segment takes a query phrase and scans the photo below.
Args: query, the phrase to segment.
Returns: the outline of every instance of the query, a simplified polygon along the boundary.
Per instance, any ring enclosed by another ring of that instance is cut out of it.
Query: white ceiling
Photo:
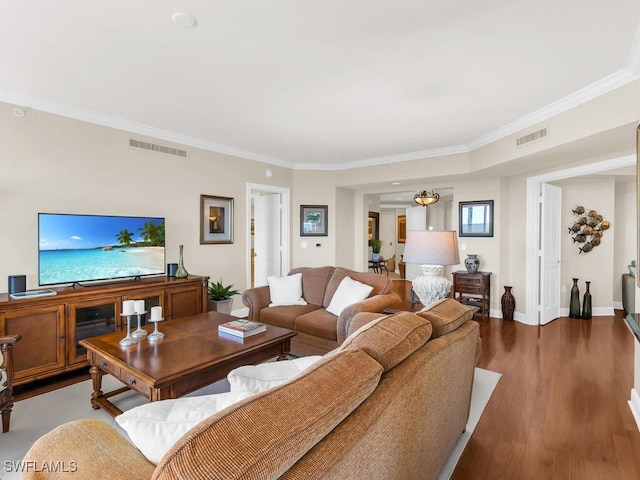
[[[4,3],[0,23],[0,100],[111,126],[191,145],[289,167],[334,169],[470,150],[523,127],[549,112],[574,105],[577,91],[583,101],[637,78],[640,71],[640,3],[636,0],[538,0],[534,2],[519,0],[346,0],[266,0],[91,0],[22,0]],[[172,22],[172,14],[181,11],[195,16],[198,25],[185,29]]]

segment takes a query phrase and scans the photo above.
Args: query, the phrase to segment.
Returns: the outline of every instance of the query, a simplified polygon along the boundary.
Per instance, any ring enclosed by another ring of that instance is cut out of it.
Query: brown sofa
[[[22,476],[26,479],[51,478],[100,479],[238,479],[327,480],[364,479],[368,480],[411,479],[428,480],[436,478],[457,440],[464,430],[468,417],[479,333],[479,327],[466,307],[451,299],[446,299],[430,311],[418,315],[405,312],[372,320],[372,314],[358,314],[351,323],[351,330],[363,325],[340,346],[309,368],[285,383],[246,399],[212,416],[187,432],[165,455],[156,467],[111,426],[96,420],[79,420],[62,425],[39,439],[26,455],[25,462],[37,466],[53,460],[74,470],[73,474],[33,468]]]
[[[322,267],[303,267],[290,270],[289,275],[302,273],[302,294],[308,305],[293,305],[269,307],[270,300],[269,285],[245,290],[242,295],[242,300],[249,309],[248,319],[291,329],[297,332],[291,343],[291,353],[301,356],[325,354],[338,346],[345,340],[352,319],[358,312],[381,312],[387,307],[400,301],[400,297],[392,291],[392,281],[383,275],[365,272],[358,272],[340,267],[326,266]],[[369,297],[348,307],[337,317],[326,310],[341,281],[347,276],[357,281],[374,287]]]

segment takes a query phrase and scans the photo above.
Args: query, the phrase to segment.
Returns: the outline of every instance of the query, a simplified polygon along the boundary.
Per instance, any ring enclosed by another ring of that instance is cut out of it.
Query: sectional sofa
[[[466,307],[451,299],[446,299],[420,315],[404,312],[389,316],[358,314],[351,321],[348,337],[342,345],[284,383],[242,400],[196,425],[171,447],[156,466],[110,425],[96,420],[78,420],[61,426],[39,439],[24,458],[30,465],[43,465],[53,459],[75,469],[74,474],[33,468],[24,474],[24,479],[57,478],[92,479],[221,479],[344,480],[435,479],[464,429],[468,418],[479,336],[479,327]]]

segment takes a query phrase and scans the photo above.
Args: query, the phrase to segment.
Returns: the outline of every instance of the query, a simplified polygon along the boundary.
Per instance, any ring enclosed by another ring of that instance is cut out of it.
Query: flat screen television
[[[46,285],[132,278],[165,273],[165,218],[155,217],[111,216],[101,215],[38,213],[38,261],[39,285]]]

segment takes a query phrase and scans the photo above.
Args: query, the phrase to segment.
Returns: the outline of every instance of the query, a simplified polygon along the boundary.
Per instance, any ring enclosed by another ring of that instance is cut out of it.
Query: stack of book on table
[[[250,336],[267,331],[266,330],[266,325],[262,323],[254,322],[246,320],[236,320],[220,324],[218,327],[219,332],[221,332],[244,338]]]

